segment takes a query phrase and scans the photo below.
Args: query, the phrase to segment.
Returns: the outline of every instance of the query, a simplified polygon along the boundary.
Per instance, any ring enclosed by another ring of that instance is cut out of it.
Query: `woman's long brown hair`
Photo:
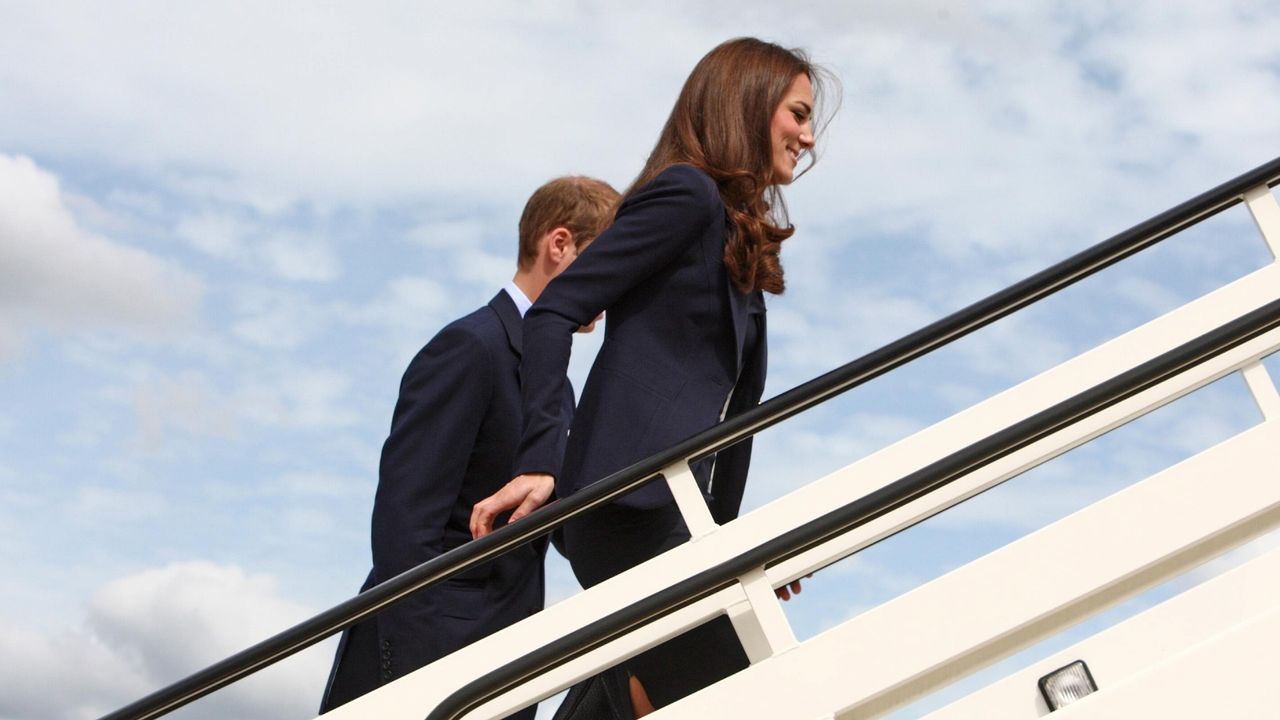
[[[781,243],[794,233],[777,187],[771,184],[772,156],[770,125],[773,113],[798,75],[805,74],[814,83],[815,103],[826,73],[812,64],[804,53],[752,38],[738,38],[718,45],[697,64],[686,81],[646,165],[625,195],[648,183],[669,166],[682,162],[699,168],[714,178],[732,223],[723,258],[731,280],[743,292],[762,290],[778,295],[785,287],[779,255]]]

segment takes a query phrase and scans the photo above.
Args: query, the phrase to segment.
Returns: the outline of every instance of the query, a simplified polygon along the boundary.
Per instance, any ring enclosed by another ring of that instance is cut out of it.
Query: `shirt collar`
[[[508,281],[504,288],[515,304],[519,314],[523,318],[528,309],[531,307],[532,303],[518,286],[512,281]]]

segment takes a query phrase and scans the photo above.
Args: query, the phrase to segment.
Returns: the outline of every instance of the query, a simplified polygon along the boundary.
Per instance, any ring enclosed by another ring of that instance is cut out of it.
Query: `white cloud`
[[[799,636],[802,640],[831,628],[921,584],[929,578],[908,567],[894,562],[894,558],[880,556],[873,560],[868,550],[843,559],[814,573],[813,578],[802,578],[802,593],[782,605]]]
[[[84,485],[76,491],[72,511],[76,516],[92,521],[99,521],[104,518],[108,518],[115,523],[125,523],[153,519],[161,516],[168,508],[168,504],[162,495],[152,492],[98,485]]]
[[[1248,120],[1280,113],[1280,79],[1270,41],[1280,24],[1274,12],[1258,12],[1258,3],[984,4],[948,8],[948,20],[937,23],[919,3],[906,4],[901,11],[911,22],[884,22],[887,12],[851,7],[846,33],[814,39],[831,56],[847,87],[846,104],[827,142],[828,156],[793,192],[820,201],[803,204],[843,217],[850,233],[923,235],[949,260],[979,258],[983,251],[1021,252],[1043,263],[1090,244],[1263,161],[1277,138],[1273,126]],[[810,214],[795,216],[803,231]],[[1240,46],[1240,53],[1213,49]]]
[[[1126,300],[1140,308],[1144,316],[1155,317],[1180,306],[1184,301],[1179,295],[1166,286],[1156,282],[1152,279],[1140,277],[1128,277],[1122,279],[1116,284],[1115,291],[1120,299]]]
[[[408,234],[413,241],[425,247],[445,251],[468,247],[478,247],[482,245],[485,237],[495,230],[488,223],[478,218],[439,220],[423,222],[412,229]],[[514,222],[510,226],[515,227]]]
[[[986,375],[999,378],[1013,378],[1021,381],[1053,367],[1071,358],[1074,352],[1084,348],[1075,348],[1061,337],[1060,328],[1044,325],[1024,315],[1012,315],[1001,320],[957,344],[969,367]]]
[[[239,388],[233,403],[245,417],[259,424],[284,428],[320,429],[352,426],[363,419],[349,407],[351,379],[347,374],[329,368],[297,366],[271,373],[269,377],[256,378]]]
[[[0,129],[0,138],[43,150],[85,153],[156,172],[181,167],[238,196],[312,194],[354,201],[433,190],[526,190],[548,175],[600,164],[597,155],[617,157],[617,125],[578,123],[581,98],[607,96],[616,88],[615,63],[659,64],[644,41],[620,27],[595,34],[592,41],[614,46],[612,63],[583,63],[582,43],[548,44],[542,35],[526,31],[530,24],[560,23],[569,35],[587,38],[594,18],[573,8],[486,9],[482,7],[328,6],[301,14],[268,8],[166,10],[163,6],[137,6],[125,17],[89,6],[35,8],[8,19],[1,40],[0,84],[10,91],[12,114]],[[647,10],[615,9],[650,27],[668,19]],[[55,107],[60,131],[30,125]],[[645,127],[656,127],[662,110],[639,104]],[[642,152],[649,140],[627,131],[632,153]],[[139,29],[159,23],[171,29],[163,38]],[[59,148],[69,126],[81,142]],[[30,67],[40,67],[40,82],[31,82]],[[671,27],[667,37],[683,34],[683,27]]]
[[[226,439],[236,435],[235,415],[212,381],[203,373],[193,370],[184,370],[174,374],[156,373],[138,381],[133,387],[132,404],[137,423],[136,440],[144,451],[157,452],[166,447],[176,433]]]
[[[173,452],[177,448],[190,449],[176,441],[233,440],[244,437],[247,428],[253,428],[248,437],[256,437],[259,432],[325,431],[367,423],[359,413],[359,398],[353,397],[351,372],[299,362],[266,360],[253,354],[238,354],[235,359],[238,372],[230,378],[196,369],[167,370],[149,366],[132,369],[132,376],[102,394],[107,402],[128,407],[136,418],[135,450],[141,453]],[[343,439],[330,441],[330,446],[347,442]],[[221,454],[225,448],[210,451]]]
[[[216,258],[229,259],[242,257],[247,254],[243,237],[248,229],[243,221],[233,215],[208,211],[204,211],[180,219],[174,227],[174,233],[200,250]]]
[[[1225,174],[1251,159],[1259,144],[1242,142],[1239,118],[1274,116],[1278,102],[1269,48],[1278,20],[1260,3],[995,3],[919,2],[850,6],[826,2],[805,4],[778,18],[766,5],[716,3],[696,10],[618,4],[601,13],[569,5],[515,10],[472,6],[433,8],[326,6],[301,14],[264,7],[231,11],[215,6],[172,12],[159,5],[136,7],[126,16],[90,6],[41,6],[5,23],[0,81],[13,101],[0,126],[0,141],[49,152],[68,152],[182,177],[191,192],[278,209],[301,197],[340,203],[385,202],[437,193],[450,197],[488,196],[515,202],[545,177],[570,170],[597,173],[623,185],[638,168],[686,72],[707,48],[734,34],[756,34],[807,47],[842,77],[848,94],[821,170],[803,184],[820,184],[832,210],[874,224],[905,222],[934,231],[939,247],[956,254],[978,246],[1035,246],[1046,225],[1093,234],[1123,200],[1110,197],[1118,185],[1143,194],[1142,177],[1183,175],[1207,162]],[[549,28],[583,42],[554,44],[532,28]],[[1254,140],[1275,137],[1264,122],[1242,128]],[[51,108],[62,120],[55,130],[35,114]],[[647,37],[663,36],[664,53],[652,53]],[[162,37],[142,30],[161,22],[172,31]],[[642,80],[619,90],[618,72]]]
[[[13,720],[87,720],[131,701],[155,689],[154,684],[131,662],[123,662],[120,656],[91,633],[81,630],[66,630],[45,634],[4,621],[0,626],[0,674],[8,680],[0,688],[0,714]]]
[[[1073,463],[1065,456],[1041,467],[1029,482],[1014,479],[935,516],[929,522],[932,527],[963,531],[973,531],[983,526],[999,528],[1024,533],[1044,526],[1118,489],[1116,480],[1097,467]]]
[[[286,280],[303,281],[331,281],[339,275],[338,259],[332,250],[316,238],[296,233],[286,232],[277,234],[262,241],[261,248],[262,255],[278,275]]]
[[[285,509],[280,516],[280,522],[283,529],[291,535],[324,538],[330,537],[340,527],[337,520],[332,513],[315,508],[291,507]]]
[[[0,325],[0,359],[12,358],[21,356],[26,347],[26,337],[14,324],[7,324],[5,325]]]
[[[424,222],[414,227],[407,235],[411,240],[427,248],[432,262],[448,268],[450,277],[468,283],[493,287],[505,282],[515,272],[517,251],[516,226],[518,215],[514,214],[504,222],[473,220],[449,220]],[[507,237],[505,254],[496,254],[485,250],[485,239],[490,236]]]
[[[374,488],[373,481],[368,477],[351,477],[322,472],[292,472],[284,475],[269,484],[272,489],[286,496],[299,498],[314,497],[324,497],[342,499],[358,498],[367,500]]]
[[[383,368],[397,378],[417,351],[447,322],[454,316],[472,309],[462,304],[457,294],[450,291],[437,275],[390,276],[376,296],[361,303],[337,303],[333,311],[337,318],[356,327],[373,329],[384,340],[376,345],[383,350]]]
[[[325,434],[334,429],[369,425],[359,398],[352,394],[352,373],[347,369],[337,369],[283,359],[264,358],[252,353],[234,353],[234,373],[229,375],[214,368],[167,369],[147,364],[114,372],[127,375],[116,385],[102,391],[102,401],[129,411],[134,420],[128,456],[189,457],[203,452],[215,457],[225,454],[228,447],[252,447],[263,432],[283,433],[276,441],[295,441],[313,432]],[[120,428],[102,425],[92,415],[84,417],[69,440],[100,444],[102,439],[114,437]],[[325,440],[330,449],[351,444],[347,438]],[[99,413],[107,413],[107,406],[97,405]]]
[[[248,574],[238,567],[186,561],[142,572],[110,582],[93,594],[83,626],[50,632],[32,631],[9,625],[0,634],[0,675],[10,679],[0,687],[0,715],[15,719],[77,720],[99,716],[262,640],[308,617],[313,611],[282,596],[271,576]],[[318,704],[332,651],[332,640],[264,672],[196,702],[182,713],[187,718],[262,718],[311,717]]]
[[[782,297],[769,299],[768,319],[770,363],[769,394],[775,394],[853,360],[861,355],[926,325],[938,317],[938,313],[919,299],[889,292],[879,287],[859,286],[836,276],[833,288],[814,283],[795,287]]]
[[[235,295],[235,303],[242,316],[232,324],[232,332],[238,337],[256,346],[273,350],[292,350],[324,331],[329,318],[325,308],[309,300],[306,296],[296,292],[262,287],[240,289]]]
[[[32,319],[63,329],[98,329],[105,325],[151,332],[171,331],[192,322],[202,293],[202,282],[176,264],[139,249],[82,230],[68,211],[56,178],[40,168],[28,157],[0,155],[0,317],[5,325]],[[17,342],[9,331],[6,344],[12,347]]]
[[[759,506],[852,463],[920,429],[920,422],[912,417],[873,412],[856,412],[842,414],[827,408],[793,419],[764,432],[755,439],[752,452],[752,465],[743,506],[745,510]]]
[[[329,282],[340,276],[339,259],[327,239],[316,234],[287,230],[266,231],[279,219],[246,217],[236,213],[207,209],[182,216],[172,228],[177,236],[211,257],[235,262],[242,268],[253,271],[265,270],[284,280],[307,282]]]

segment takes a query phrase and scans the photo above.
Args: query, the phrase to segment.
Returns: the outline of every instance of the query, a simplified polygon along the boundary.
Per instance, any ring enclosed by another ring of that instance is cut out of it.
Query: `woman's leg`
[[[632,675],[629,678],[629,689],[631,702],[635,718],[645,717],[656,709],[650,701],[642,684],[636,676]]]
[[[672,504],[653,509],[639,509],[610,505],[576,519],[564,527],[566,550],[575,574],[584,587],[590,587],[688,540],[688,531],[676,506]],[[748,666],[746,656],[727,617],[719,617],[628,660],[625,666],[638,682],[632,684],[632,700],[640,717],[637,689],[643,694],[646,706],[661,707]]]

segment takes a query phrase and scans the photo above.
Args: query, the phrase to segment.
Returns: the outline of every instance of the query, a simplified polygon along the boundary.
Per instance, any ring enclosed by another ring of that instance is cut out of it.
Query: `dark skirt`
[[[574,519],[565,525],[563,535],[566,554],[577,578],[584,588],[588,588],[689,540],[689,533],[677,507],[673,503],[652,509],[639,509],[611,504]],[[654,707],[662,707],[747,667],[749,663],[728,618],[721,616],[626,661],[625,668],[641,681]]]

